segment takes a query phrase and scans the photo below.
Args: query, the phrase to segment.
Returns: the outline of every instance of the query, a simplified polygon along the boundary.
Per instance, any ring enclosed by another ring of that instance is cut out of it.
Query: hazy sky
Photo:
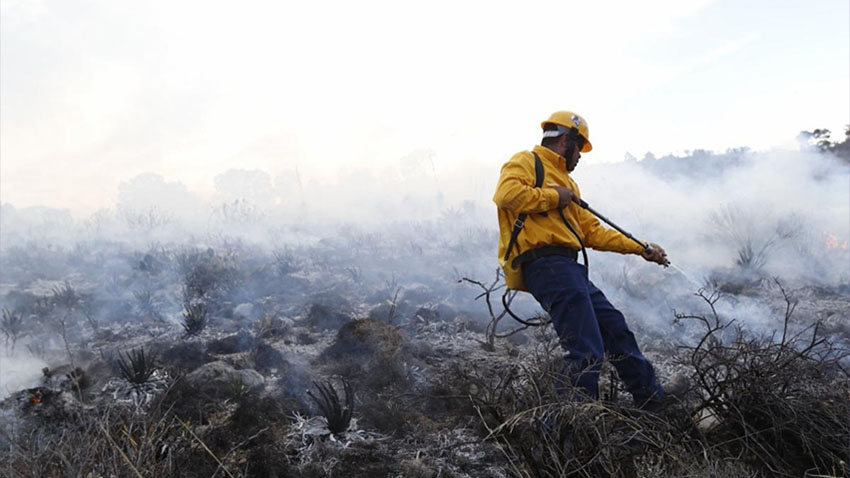
[[[539,122],[556,109],[572,109],[587,117],[595,150],[584,161],[618,161],[628,151],[639,157],[649,150],[657,155],[697,148],[720,150],[743,145],[755,148],[790,147],[799,130],[828,126],[840,137],[850,118],[850,4],[847,0],[785,1],[730,1],[513,2],[510,8],[495,2],[305,1],[250,2],[4,0],[0,2],[0,201],[22,207],[39,204],[72,209],[77,215],[113,205],[119,184],[143,172],[155,172],[201,193],[209,193],[215,176],[231,168],[262,169],[273,175],[298,167],[304,176],[344,182],[338,170],[392,164],[416,150],[433,150],[436,170],[492,163],[494,182],[500,165],[514,152],[539,142]]]

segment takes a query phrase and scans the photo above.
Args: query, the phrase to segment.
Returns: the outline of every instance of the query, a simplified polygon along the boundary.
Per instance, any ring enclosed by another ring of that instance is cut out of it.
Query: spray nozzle
[[[649,244],[645,244],[644,247],[644,253],[648,255],[653,253],[654,249]],[[671,263],[667,257],[663,257],[663,261],[662,266],[667,267],[671,265]]]

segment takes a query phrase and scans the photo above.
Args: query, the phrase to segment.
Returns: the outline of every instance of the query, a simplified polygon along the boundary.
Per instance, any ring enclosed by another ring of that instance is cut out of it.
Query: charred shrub
[[[181,324],[184,330],[184,337],[190,337],[199,335],[206,327],[208,322],[207,316],[209,311],[203,302],[198,302],[196,303],[189,303],[184,305],[184,309],[182,313],[182,322]]]
[[[263,372],[269,372],[272,370],[287,370],[289,365],[282,353],[264,341],[259,341],[252,351],[251,355],[256,369]]]
[[[147,352],[141,347],[122,354],[120,351],[115,362],[121,376],[132,384],[143,384],[147,382],[155,371],[159,368],[157,362],[155,353]]]
[[[16,343],[20,338],[26,335],[24,319],[21,314],[5,308],[2,311],[2,319],[0,319],[0,331],[3,332],[7,346],[11,343],[10,351],[14,351]]]
[[[316,404],[319,408],[322,415],[326,420],[329,431],[334,434],[344,433],[348,430],[351,421],[354,405],[354,395],[350,384],[344,377],[341,380],[343,386],[345,398],[344,403],[340,398],[338,393],[330,381],[322,383],[314,382],[314,385],[318,392],[318,395],[313,394],[311,390],[307,392],[310,397]]]
[[[216,302],[232,289],[239,281],[240,276],[233,257],[217,254],[211,247],[204,251],[189,251],[182,254],[178,259],[181,272],[183,277],[184,291],[184,297],[200,300],[205,299]]]
[[[339,329],[335,342],[324,352],[322,357],[331,367],[334,373],[360,380],[369,387],[380,388],[391,386],[405,386],[407,382],[403,355],[405,337],[399,329],[376,319],[367,318],[349,321]]]
[[[761,281],[769,278],[763,273],[771,258],[783,244],[797,237],[801,228],[800,218],[793,214],[770,222],[756,211],[743,210],[737,207],[727,206],[710,213],[708,221],[718,239],[734,247],[736,256],[735,264],[736,268],[725,273],[714,273],[712,279],[719,283],[724,292],[739,294],[758,286]]]
[[[259,319],[256,325],[256,333],[258,337],[268,339],[281,338],[290,334],[292,331],[293,324],[291,319],[285,319],[272,315],[265,315]]]
[[[316,330],[337,329],[347,322],[351,320],[350,313],[346,311],[343,307],[338,306],[336,307],[322,303],[315,303],[310,306],[308,314],[306,318],[306,323]]]
[[[270,397],[261,397],[255,393],[248,393],[236,399],[237,407],[230,419],[230,428],[238,437],[248,437],[267,427],[284,424],[288,422],[287,410],[284,410],[278,400]]]
[[[136,313],[143,317],[151,317],[161,321],[164,320],[160,312],[159,307],[156,302],[153,293],[148,289],[142,289],[144,290],[134,291],[133,294],[135,300],[134,307]]]
[[[70,284],[67,280],[62,286],[56,286],[52,288],[52,295],[50,298],[51,305],[54,307],[64,309],[69,311],[73,310],[81,305],[83,299]]]

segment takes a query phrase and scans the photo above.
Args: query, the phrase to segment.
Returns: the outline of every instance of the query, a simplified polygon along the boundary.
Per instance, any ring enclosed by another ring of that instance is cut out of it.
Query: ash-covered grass
[[[665,381],[676,371],[687,376],[690,389],[658,414],[635,409],[614,375],[604,374],[602,400],[577,401],[556,389],[561,352],[549,326],[519,329],[501,308],[499,276],[493,283],[490,258],[432,237],[430,242],[349,231],[308,246],[290,246],[269,251],[233,241],[202,247],[155,246],[141,251],[111,247],[77,249],[49,279],[46,265],[27,269],[21,256],[9,263],[21,269],[5,278],[15,283],[0,298],[2,329],[11,349],[43,358],[54,371],[36,387],[16,390],[0,405],[0,475],[14,477],[116,476],[255,477],[634,477],[845,476],[850,446],[850,419],[846,348],[849,339],[839,321],[850,296],[837,290],[781,286],[750,294],[774,312],[775,334],[748,328],[749,310],[734,305],[743,298],[703,292],[697,305],[671,296],[671,303],[690,304],[694,308],[659,319],[671,330],[640,337]],[[32,269],[46,275],[34,280]],[[796,296],[806,299],[795,309]]]

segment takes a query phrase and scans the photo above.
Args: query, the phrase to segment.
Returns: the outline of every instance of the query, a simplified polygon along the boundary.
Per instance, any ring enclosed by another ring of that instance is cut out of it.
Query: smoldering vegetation
[[[638,236],[663,244],[677,268],[663,269],[633,257],[590,253],[590,276],[625,314],[662,380],[676,387],[678,395],[659,411],[636,409],[609,362],[604,366],[599,401],[579,402],[557,388],[561,351],[549,327],[523,327],[505,314],[495,254],[496,232],[488,185],[463,196],[451,181],[468,181],[468,174],[442,180],[435,173],[401,178],[391,187],[364,172],[337,202],[333,186],[291,183],[285,199],[260,172],[230,174],[247,185],[241,192],[225,179],[212,205],[195,198],[180,186],[149,175],[123,184],[118,206],[77,222],[59,211],[2,209],[0,329],[3,333],[0,459],[3,476],[188,476],[623,477],[638,476],[701,477],[846,476],[850,450],[850,267],[847,163],[818,152],[756,154],[738,150],[595,166],[582,164],[576,174],[585,199]],[[507,299],[515,313],[545,321],[545,315],[525,293]]]

